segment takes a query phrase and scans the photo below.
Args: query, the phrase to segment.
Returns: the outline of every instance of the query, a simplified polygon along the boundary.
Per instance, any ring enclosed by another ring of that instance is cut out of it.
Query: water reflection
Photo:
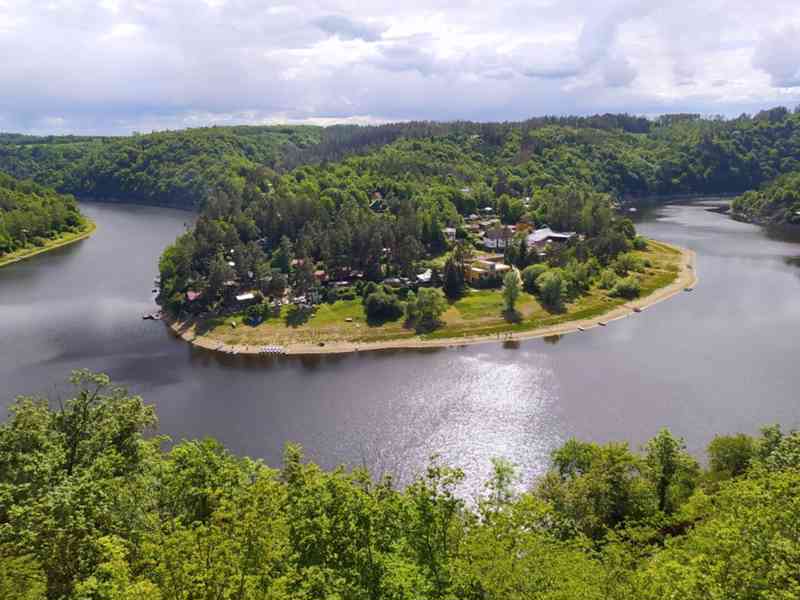
[[[279,464],[286,441],[300,442],[311,457],[325,466],[366,464],[375,473],[394,473],[403,483],[423,469],[432,453],[467,472],[465,494],[476,494],[491,471],[490,458],[503,455],[519,465],[526,483],[543,470],[550,451],[569,436],[598,440],[623,439],[638,447],[665,425],[686,438],[692,451],[700,451],[714,434],[756,430],[763,423],[781,422],[787,427],[798,425],[800,410],[796,401],[800,375],[795,366],[800,315],[797,238],[783,230],[778,235],[706,210],[720,204],[716,199],[698,204],[657,207],[634,215],[643,234],[690,247],[697,252],[700,283],[692,294],[683,294],[633,317],[582,333],[535,340],[501,339],[491,343],[451,348],[290,357],[226,355],[190,347],[158,323],[142,322],[140,315],[153,309],[151,288],[158,253],[182,231],[186,213],[141,207],[89,205],[85,208],[100,226],[91,240],[0,270],[0,377],[4,402],[21,393],[69,393],[63,383],[72,368],[85,367],[105,372],[157,405],[162,431],[174,438],[215,436],[234,451]]]

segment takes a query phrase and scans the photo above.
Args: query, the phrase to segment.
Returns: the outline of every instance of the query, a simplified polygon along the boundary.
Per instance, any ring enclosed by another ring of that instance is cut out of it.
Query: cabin
[[[512,241],[514,233],[510,227],[501,226],[497,226],[487,230],[483,239],[484,246],[488,249],[505,249]]]
[[[494,261],[484,258],[473,261],[470,265],[465,267],[465,278],[467,282],[473,285],[484,283],[493,279],[502,278],[505,274],[511,270],[511,267],[499,261]]]
[[[535,248],[538,250],[545,250],[549,244],[565,244],[577,234],[573,232],[556,232],[547,227],[539,229],[537,229],[527,236],[526,241],[529,248]]]

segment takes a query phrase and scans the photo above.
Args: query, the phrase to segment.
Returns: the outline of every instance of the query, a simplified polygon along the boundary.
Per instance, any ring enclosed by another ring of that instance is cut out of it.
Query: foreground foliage
[[[495,475],[476,504],[466,504],[456,493],[462,474],[435,461],[404,490],[397,489],[389,478],[374,482],[364,470],[324,470],[303,461],[299,448],[289,445],[281,471],[231,454],[213,440],[187,441],[161,451],[162,439],[151,435],[157,421],[152,409],[102,376],[83,371],[74,373],[75,395],[52,409],[44,399],[20,398],[0,431],[0,592],[5,599],[316,599],[320,598],[609,599],[789,599],[800,595],[800,435],[769,427],[757,439],[746,436],[717,437],[710,447],[710,470],[703,471],[677,438],[663,430],[637,454],[620,442],[600,445],[572,440],[553,453],[551,470],[527,491],[517,492],[513,465],[495,460]]]

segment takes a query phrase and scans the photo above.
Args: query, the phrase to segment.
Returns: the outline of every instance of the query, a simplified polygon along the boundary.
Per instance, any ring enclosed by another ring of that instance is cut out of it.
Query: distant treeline
[[[337,162],[351,155],[367,155],[406,141],[427,141],[452,147],[485,166],[487,172],[466,173],[464,179],[480,180],[491,190],[506,180],[524,182],[513,191],[526,196],[549,183],[580,183],[624,199],[653,195],[739,193],[756,188],[782,174],[798,169],[800,150],[800,114],[780,107],[732,119],[704,118],[695,114],[666,115],[654,120],[624,114],[583,117],[542,117],[520,122],[492,123],[452,122],[414,122],[372,126],[329,126],[214,127],[116,138],[42,137],[0,134],[0,169],[81,197],[112,198],[188,208],[202,206],[214,190],[242,191],[247,171],[264,166],[282,173],[304,165]]]
[[[5,254],[10,253],[30,245],[42,245],[46,240],[67,232],[77,231],[84,223],[74,198],[60,194],[30,181],[20,181],[0,172],[0,259]]]
[[[232,454],[214,440],[183,441],[164,452],[153,407],[110,383],[107,377],[83,371],[74,374],[75,393],[52,409],[44,399],[19,398],[0,430],[0,595],[5,600],[119,600],[216,599],[245,600],[677,600],[788,600],[800,597],[800,434],[767,426],[760,435],[719,435],[708,444],[706,468],[687,452],[683,440],[664,429],[637,451],[620,441],[601,444],[570,440],[552,452],[547,472],[534,481],[520,481],[513,465],[499,457],[481,495],[468,504],[458,492],[464,473],[435,459],[402,490],[388,477],[376,480],[365,469],[323,469],[305,460],[299,447],[289,446],[279,470]]]

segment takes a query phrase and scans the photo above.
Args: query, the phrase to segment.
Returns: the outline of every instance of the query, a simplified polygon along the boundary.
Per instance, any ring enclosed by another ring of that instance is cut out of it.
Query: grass
[[[90,236],[96,230],[96,223],[85,217],[85,225],[80,231],[74,232],[67,232],[55,238],[47,240],[42,246],[28,246],[14,252],[6,254],[0,256],[0,267],[2,267],[70,244],[84,239]]]
[[[280,315],[253,327],[245,324],[241,314],[232,317],[208,319],[198,327],[198,333],[205,334],[229,344],[252,345],[269,345],[313,344],[341,342],[377,342],[418,337],[425,339],[437,339],[493,335],[512,332],[523,332],[580,320],[595,318],[628,302],[624,299],[608,297],[608,291],[593,287],[588,293],[569,304],[560,312],[547,311],[531,294],[521,293],[516,306],[517,314],[515,319],[510,320],[506,318],[501,290],[472,290],[462,298],[451,304],[442,317],[443,325],[435,331],[418,336],[413,330],[404,327],[403,318],[380,324],[371,324],[367,321],[360,299],[321,305],[300,324],[293,323],[289,307],[284,306]],[[640,275],[641,298],[671,283],[677,278],[680,251],[662,243],[649,241],[647,249],[633,253],[650,264]],[[235,322],[237,327],[231,327],[230,322]]]

